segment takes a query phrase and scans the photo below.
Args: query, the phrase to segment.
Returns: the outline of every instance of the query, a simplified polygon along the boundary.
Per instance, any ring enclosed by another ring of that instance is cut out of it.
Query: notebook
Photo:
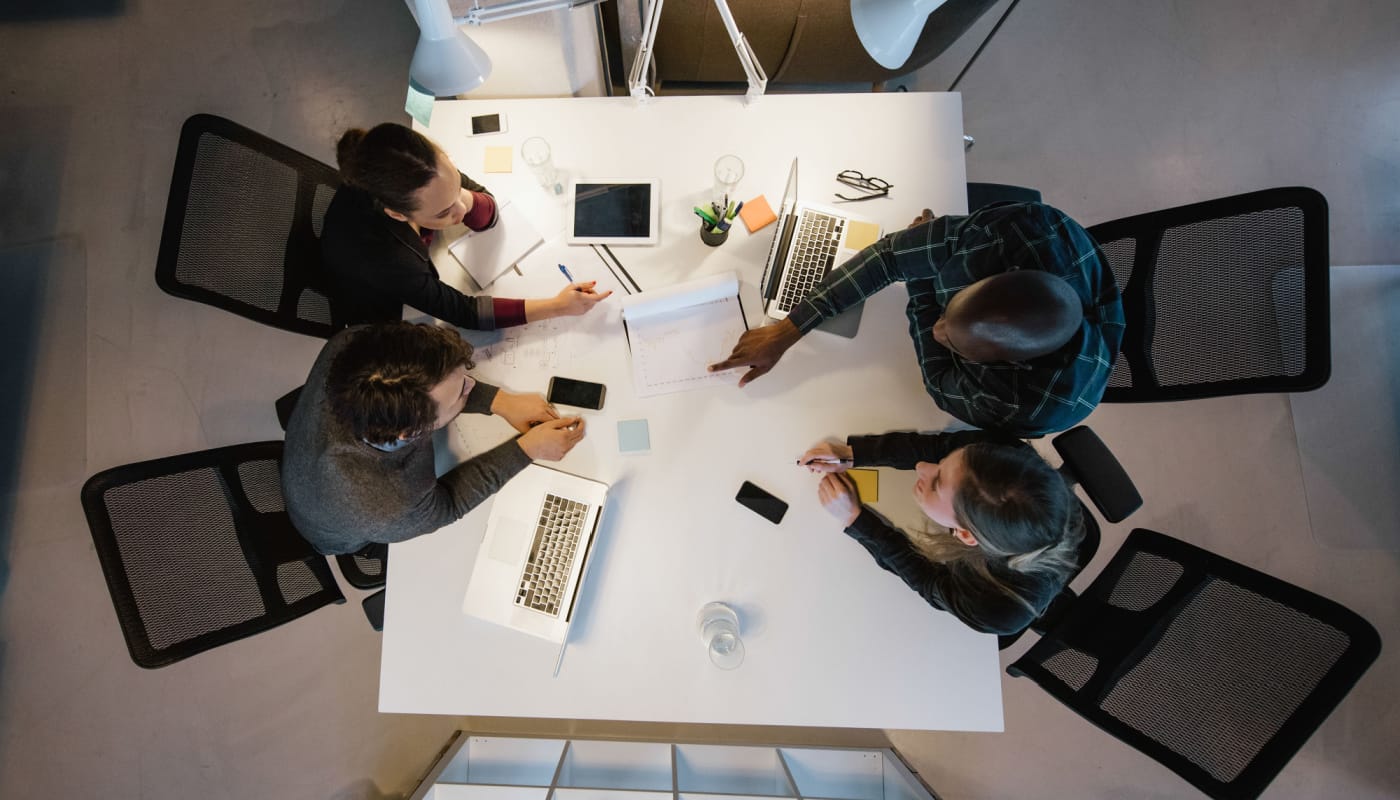
[[[586,574],[608,490],[607,485],[532,463],[495,494],[483,541],[479,547],[462,606],[464,614],[558,643],[565,642]]]
[[[738,296],[739,282],[736,272],[727,272],[621,298],[623,322],[631,355],[635,391],[639,398],[718,385],[736,384],[741,373],[734,370],[709,373],[708,365],[727,359],[735,341],[748,329]]]
[[[779,221],[761,282],[765,314],[780,321],[836,266],[847,260],[878,237],[880,229],[877,223],[848,215],[841,211],[798,201],[798,160],[793,159],[779,214]],[[823,322],[819,329],[849,338],[857,334],[863,304],[858,304],[835,318]]]
[[[498,220],[495,226],[480,232],[462,228],[466,233],[448,244],[448,251],[479,286],[484,289],[543,242],[543,238],[522,209],[507,198],[497,197]]]

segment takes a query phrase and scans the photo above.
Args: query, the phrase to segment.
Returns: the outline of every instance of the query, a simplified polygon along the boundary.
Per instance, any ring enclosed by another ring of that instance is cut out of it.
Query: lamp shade
[[[922,31],[928,16],[947,0],[851,0],[851,15],[855,30],[862,44],[873,59],[885,69],[898,69],[907,62]]]
[[[487,54],[460,30],[453,20],[446,0],[415,0],[415,9],[420,29],[420,36],[410,67],[410,78],[421,88],[437,97],[461,94],[480,86],[491,73],[491,61]]]

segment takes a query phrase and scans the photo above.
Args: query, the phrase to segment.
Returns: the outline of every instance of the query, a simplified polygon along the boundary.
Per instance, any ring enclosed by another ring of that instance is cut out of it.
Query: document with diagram
[[[635,389],[638,397],[647,397],[723,384],[736,384],[742,372],[736,369],[713,373],[708,371],[708,365],[725,359],[747,327],[738,295],[739,283],[737,273],[727,272],[693,281],[623,297],[622,314],[631,354]]]

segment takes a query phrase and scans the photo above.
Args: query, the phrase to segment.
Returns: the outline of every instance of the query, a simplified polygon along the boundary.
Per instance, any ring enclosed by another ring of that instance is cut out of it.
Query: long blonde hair
[[[1076,551],[1085,531],[1080,504],[1065,480],[1030,447],[979,442],[963,448],[964,470],[952,504],[957,522],[977,539],[978,546],[966,545],[940,526],[932,530],[904,531],[914,548],[927,559],[964,571],[1004,592],[1037,616],[1044,611],[991,573],[990,564],[998,563],[1013,571],[1025,573],[1048,573],[1065,583],[1079,566]]]

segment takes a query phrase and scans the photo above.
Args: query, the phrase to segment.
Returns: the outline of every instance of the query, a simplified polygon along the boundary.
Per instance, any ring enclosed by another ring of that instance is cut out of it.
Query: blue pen
[[[563,275],[570,283],[576,282],[566,266],[561,263],[557,265],[559,269]]]

